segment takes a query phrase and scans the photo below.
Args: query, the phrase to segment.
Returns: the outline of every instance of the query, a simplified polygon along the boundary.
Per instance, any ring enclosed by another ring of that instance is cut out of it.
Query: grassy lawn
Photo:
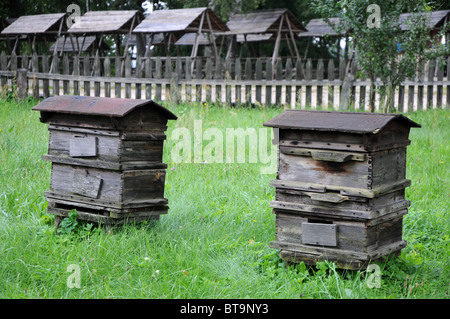
[[[168,165],[165,196],[169,201],[169,213],[156,222],[146,222],[114,228],[108,231],[83,225],[65,234],[55,234],[51,216],[47,215],[44,191],[49,189],[50,163],[41,161],[41,156],[47,152],[48,135],[47,126],[39,122],[39,113],[31,110],[35,101],[19,103],[0,100],[0,298],[315,298],[431,298],[448,299],[450,276],[450,234],[449,230],[450,182],[450,110],[434,110],[409,114],[409,118],[423,125],[422,129],[413,129],[410,136],[412,143],[408,148],[407,177],[413,181],[406,194],[412,204],[404,220],[404,238],[408,243],[401,256],[380,265],[382,273],[381,288],[369,288],[367,272],[338,270],[332,263],[324,262],[314,268],[303,265],[287,266],[268,245],[274,238],[275,217],[268,205],[275,195],[268,183],[276,174],[261,174],[261,168],[267,164],[245,163],[179,163],[171,158],[178,141],[172,138],[174,129],[182,127],[193,129],[196,120],[202,120],[202,131],[214,126],[225,133],[225,128],[261,128],[263,123],[284,110],[274,108],[236,109],[207,105],[188,105],[168,106],[180,119],[169,122],[164,160]],[[81,288],[68,288],[67,281],[72,272],[66,271],[70,264],[78,265],[81,276]]]

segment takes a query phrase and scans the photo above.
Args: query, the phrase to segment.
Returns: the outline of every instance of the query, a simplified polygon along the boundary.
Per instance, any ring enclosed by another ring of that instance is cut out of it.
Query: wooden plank
[[[255,80],[260,81],[263,79],[262,63],[262,59],[260,58],[258,58],[256,62],[255,71]],[[262,105],[263,101],[262,100],[262,87],[261,85],[257,85],[255,88],[255,96],[256,102]]]
[[[114,97],[117,98],[121,98],[121,83],[122,79],[120,79],[122,76],[122,62],[119,56],[118,55],[115,59],[115,78],[116,78],[114,82],[115,82]]]
[[[101,75],[101,64],[99,56],[97,54],[94,59],[93,70],[95,78],[96,77],[100,77]],[[94,96],[99,97],[100,97],[100,93],[101,89],[100,85],[100,81],[94,81]]]
[[[245,64],[245,81],[250,81],[253,79],[252,64],[250,58],[247,58]],[[251,105],[252,95],[251,90],[252,92],[252,86],[250,85],[246,85],[245,88],[245,96],[246,106],[250,106]]]
[[[330,224],[308,223],[302,223],[302,243],[307,244],[323,246],[328,246],[335,247],[337,243],[336,236],[336,225]]]
[[[63,66],[62,73],[65,74],[70,74],[69,61],[68,57],[69,56],[65,55],[63,57]],[[69,84],[70,84],[69,80],[64,80],[63,83],[63,93],[64,95],[68,95],[70,92],[70,88]]]
[[[152,78],[152,64],[151,59],[147,58],[145,60],[144,66],[145,72],[145,78],[148,79]],[[145,98],[148,99],[152,99],[152,85],[151,81],[147,80],[145,84]]]
[[[225,63],[225,102],[229,105],[231,105],[232,101],[231,96],[232,89],[231,88],[231,80],[233,77],[232,64],[230,59],[227,59]]]
[[[446,102],[447,108],[450,108],[450,57],[448,57],[447,62],[447,68],[446,72],[447,76],[446,96]],[[449,38],[448,36],[447,38]]]
[[[131,77],[131,59],[130,55],[127,55],[124,62],[126,64],[124,65],[125,71],[125,79],[130,79]],[[125,83],[125,98],[130,99],[131,97],[131,83],[127,81]]]
[[[198,80],[202,80],[203,76],[203,71],[202,73],[203,66],[202,59],[198,58],[197,57],[195,62],[196,72],[196,79]],[[196,85],[196,100],[197,102],[201,102],[202,100],[202,86],[204,85]]]
[[[303,80],[305,71],[304,72],[303,65],[302,61],[299,57],[296,61],[296,80],[299,81]],[[297,84],[296,85],[296,90],[295,95],[296,103],[300,105],[301,105],[301,90],[302,86]]]
[[[57,53],[55,53],[52,60],[52,68],[51,73],[55,74],[59,74],[59,58]],[[60,91],[59,80],[55,78],[53,81],[53,95],[57,96],[60,95]]]
[[[84,56],[83,61],[83,75],[86,76],[90,76],[91,70],[90,62],[90,58],[88,56]],[[84,82],[84,96],[89,96],[91,95],[90,90],[90,82],[87,78]]]
[[[427,81],[432,82],[434,78],[435,69],[436,65],[436,60],[432,60],[427,63],[428,70],[427,75]],[[427,109],[432,109],[433,107],[433,85],[428,85],[427,87],[426,108]]]
[[[138,55],[136,58],[136,62],[135,77],[138,78],[142,78],[143,76],[144,71],[143,68],[142,57]],[[137,99],[141,99],[142,93],[142,85],[141,83],[137,83],[135,86],[135,98]]]
[[[238,58],[236,58],[235,61],[235,73],[234,78],[237,83],[235,86],[235,100],[236,106],[240,106],[241,105],[242,95],[242,88],[239,82],[242,80],[242,67],[241,60]]]
[[[111,83],[108,79],[111,75],[111,65],[110,58],[106,56],[103,62],[104,76],[105,79],[104,84],[104,93],[107,98],[111,97]]]
[[[161,79],[162,77],[162,65],[161,58],[158,56],[156,60],[155,67],[155,78],[157,79]],[[157,83],[155,86],[155,100],[157,101],[161,101],[162,99],[162,89],[161,84]]]
[[[317,64],[317,79],[319,82],[316,90],[317,94],[316,103],[316,108],[318,109],[322,109],[323,107],[323,87],[321,83],[320,82],[322,82],[324,78],[324,64],[322,59],[319,59],[319,60]]]
[[[286,68],[285,66],[286,72],[285,77],[287,82],[288,82],[292,81],[293,73],[293,69],[292,62],[291,58],[288,58],[286,62]],[[287,83],[286,86],[286,104],[291,105],[292,101],[292,87],[290,83]]]
[[[47,55],[45,53],[42,57],[42,72],[44,73],[48,73],[49,71],[49,60]],[[49,81],[48,79],[44,79],[43,82],[43,94],[44,98],[48,98],[50,96],[49,89]]]
[[[86,174],[78,170],[74,175],[71,187],[71,193],[76,194],[87,197],[94,198],[98,198],[98,197],[102,182],[102,179],[98,176],[94,176]]]
[[[443,106],[443,85],[437,85],[436,92],[436,107],[438,108],[442,108]],[[441,68],[442,62],[442,61],[443,60],[439,59],[437,65],[437,81],[438,81],[442,82],[444,77],[444,70],[442,66]],[[447,95],[449,94],[447,91]]]
[[[414,89],[415,91],[415,86],[411,85],[409,85],[408,88],[408,112],[412,112],[414,109],[414,98],[415,94]]]
[[[209,85],[210,79],[211,81],[213,77],[212,70],[212,60],[209,56],[206,61],[205,68],[206,91],[206,100],[209,104],[212,100],[212,88],[210,84]],[[180,73],[181,71],[181,65],[180,66]],[[180,64],[181,64],[181,60],[180,59]]]
[[[335,73],[335,67],[334,63],[332,59],[330,59],[328,63],[328,69],[327,73],[328,77],[328,81],[334,81],[335,77],[334,71]],[[328,88],[328,107],[330,108],[334,108],[334,87],[333,85],[329,85]]]
[[[275,77],[277,81],[281,82],[281,81],[283,78],[282,71],[283,73],[283,66],[282,61],[281,59],[277,59],[275,63]],[[282,83],[278,83],[280,84],[276,86],[275,93],[275,101],[276,105],[281,105],[282,103]]]
[[[7,71],[7,57],[5,51],[2,51],[0,55],[0,69],[3,71]],[[0,78],[1,91],[3,96],[5,96],[7,91],[7,76],[2,75]]]
[[[305,98],[305,107],[307,107],[307,108],[312,106],[312,89],[311,85],[307,85],[306,87]],[[312,63],[311,59],[308,59],[306,63],[305,70],[306,80],[308,81],[312,80]]]
[[[39,79],[35,78],[33,78],[32,85],[32,94],[34,99],[38,100],[39,98]],[[38,72],[39,70],[39,64],[38,57],[36,53],[33,53],[32,58],[32,71],[34,72]]]
[[[97,156],[97,138],[94,136],[73,136],[70,140],[69,149],[69,153],[71,157],[93,157]]]

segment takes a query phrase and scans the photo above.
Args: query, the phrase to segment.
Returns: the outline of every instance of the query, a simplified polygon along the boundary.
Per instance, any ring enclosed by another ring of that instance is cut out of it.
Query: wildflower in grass
[[[252,239],[249,240],[249,245],[252,245],[256,242]]]
[[[171,169],[171,171],[175,170],[175,167],[171,167],[170,171]]]

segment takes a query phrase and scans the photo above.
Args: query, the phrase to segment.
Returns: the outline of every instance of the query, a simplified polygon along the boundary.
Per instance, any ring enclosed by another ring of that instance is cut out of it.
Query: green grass
[[[31,110],[35,101],[18,103],[0,100],[0,298],[435,298],[448,299],[450,272],[448,268],[450,243],[449,229],[450,175],[450,110],[438,110],[412,113],[407,116],[423,125],[422,129],[412,129],[410,137],[412,142],[408,149],[407,175],[413,182],[407,190],[407,197],[413,204],[404,219],[404,238],[408,243],[401,256],[380,265],[382,272],[381,288],[368,288],[366,272],[338,270],[329,262],[320,263],[317,267],[287,266],[268,245],[274,238],[275,217],[268,206],[275,193],[268,183],[275,176],[260,174],[261,164],[237,163],[231,164],[209,163],[172,163],[171,151],[176,142],[170,138],[165,143],[164,160],[168,165],[165,196],[169,199],[170,210],[160,221],[122,226],[106,231],[97,228],[80,230],[67,234],[57,234],[46,211],[44,192],[49,189],[50,164],[40,159],[47,151],[48,133],[46,125],[39,122],[39,114]],[[192,128],[195,119],[202,119],[204,128],[217,127],[224,132],[227,127],[260,128],[264,122],[283,111],[276,108],[236,109],[206,105],[181,105],[169,109],[179,116],[179,120],[169,122],[168,138],[176,127]],[[68,288],[67,281],[71,273],[66,270],[71,263],[80,266],[81,288]]]

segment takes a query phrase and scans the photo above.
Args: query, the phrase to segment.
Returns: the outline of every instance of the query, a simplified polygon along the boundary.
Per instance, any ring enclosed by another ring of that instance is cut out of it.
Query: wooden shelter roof
[[[297,33],[306,31],[305,27],[301,23],[288,9],[274,9],[270,10],[260,10],[245,14],[238,14],[231,16],[227,24],[230,31],[225,34],[258,34],[277,33],[279,29],[279,25],[283,14],[287,14],[292,31],[297,34]],[[290,30],[282,28],[282,32],[287,32]]]
[[[306,26],[307,32],[297,34],[300,37],[313,37],[334,36],[345,36],[346,33],[348,33],[348,30],[342,31],[341,33],[337,33],[328,23],[325,19],[318,18],[320,19],[312,19]],[[340,24],[340,18],[330,18],[329,20],[331,24],[336,25]]]
[[[450,10],[438,10],[440,11],[436,11],[425,13],[420,13],[425,15],[427,27],[432,30],[437,29],[441,27],[446,23],[444,22],[450,22]],[[403,30],[408,30],[409,28],[408,24],[407,22],[409,18],[413,17],[414,13],[405,13],[407,14],[402,14],[399,19],[400,21],[400,28]]]
[[[61,21],[66,15],[66,13],[53,13],[51,14],[46,14],[34,15],[22,16],[17,19],[4,29],[1,33],[3,35],[24,35],[47,34],[56,34],[58,33]],[[63,23],[63,28],[65,27],[65,23]]]
[[[69,33],[83,33],[90,34],[107,33],[112,34],[116,33],[121,34],[128,33],[133,26],[133,20],[135,17],[143,19],[143,14],[137,10],[109,10],[107,11],[91,11],[87,12],[75,23],[68,30]],[[135,25],[140,21],[135,21],[134,24]]]
[[[202,15],[205,11],[208,15],[211,22],[211,27],[213,31],[227,31],[228,29],[225,23],[217,17],[217,15],[210,9],[204,7],[202,8],[174,9],[168,10],[159,10],[153,11],[153,13],[145,18],[133,31],[135,33],[150,33],[173,32],[197,32],[200,25]],[[204,23],[203,29],[207,29]]]
[[[186,33],[180,37],[175,43],[175,45],[194,45],[195,43],[196,33]],[[199,39],[199,45],[208,45],[211,43],[210,42],[207,35],[203,33],[201,33]]]
[[[81,52],[91,51],[95,49],[96,36],[88,36],[83,39],[83,37],[77,37],[73,39],[73,46],[71,41],[69,37],[64,40],[64,38],[60,38],[54,43],[53,43],[49,49],[49,51],[53,52],[56,45],[56,51],[61,52],[77,52],[80,50],[77,48],[81,47]],[[110,48],[105,42],[102,42],[100,49],[105,50]]]

